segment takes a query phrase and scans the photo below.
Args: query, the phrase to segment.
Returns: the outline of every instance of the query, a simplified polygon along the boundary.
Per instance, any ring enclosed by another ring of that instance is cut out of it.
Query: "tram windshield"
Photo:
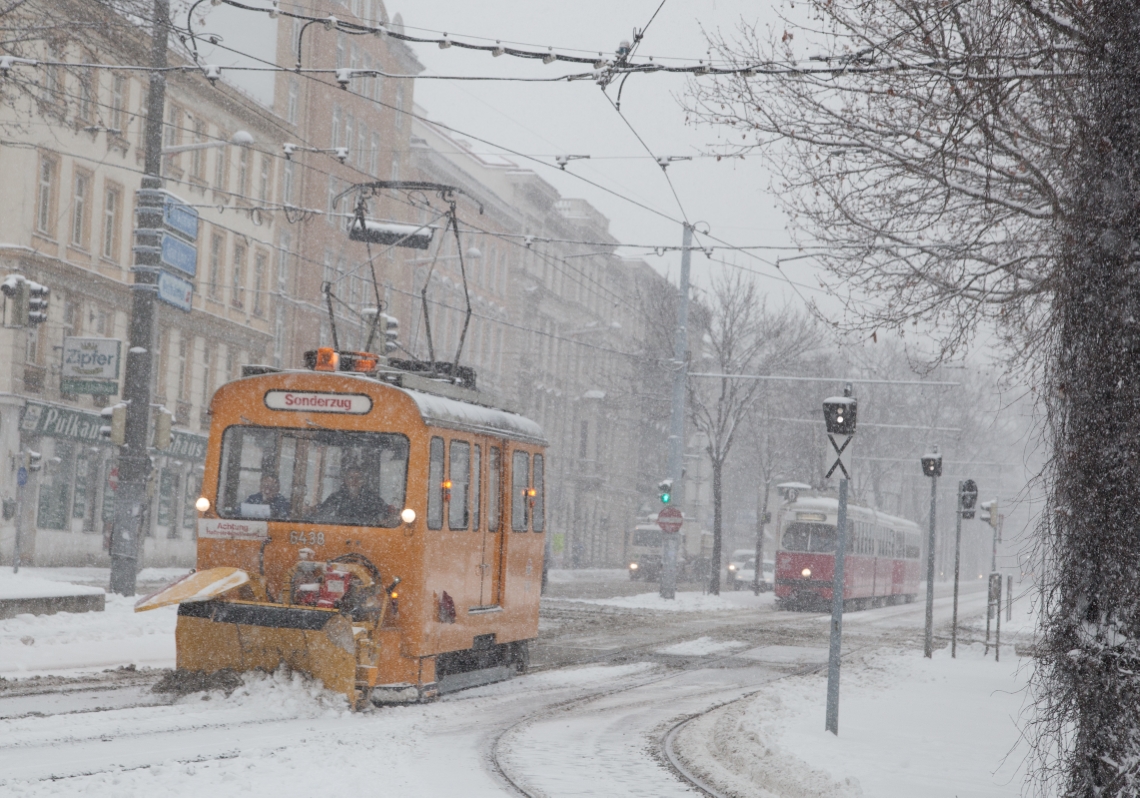
[[[782,540],[782,549],[787,551],[806,552],[834,552],[836,547],[836,526],[816,523],[792,522],[786,527]]]
[[[658,530],[648,529],[637,529],[634,533],[632,545],[638,547],[647,547],[656,548],[662,546],[662,532]]]
[[[405,501],[409,444],[405,435],[390,433],[233,426],[224,431],[217,510],[222,517],[321,523],[360,526],[397,527]]]

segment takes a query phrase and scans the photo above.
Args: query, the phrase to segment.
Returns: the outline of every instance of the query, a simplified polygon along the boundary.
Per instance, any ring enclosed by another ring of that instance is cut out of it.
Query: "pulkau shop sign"
[[[113,395],[118,393],[118,379],[120,367],[122,342],[117,339],[100,338],[66,337],[64,341],[61,375],[61,392],[71,394]]]
[[[64,438],[87,442],[103,442],[100,429],[105,423],[100,415],[80,410],[28,401],[21,420],[20,430],[24,435]]]

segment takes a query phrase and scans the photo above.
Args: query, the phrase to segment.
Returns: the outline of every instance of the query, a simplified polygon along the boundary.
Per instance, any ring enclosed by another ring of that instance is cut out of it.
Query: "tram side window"
[[[533,531],[539,533],[544,532],[544,456],[537,453],[534,457],[533,474],[533,485],[535,493],[533,512]]]
[[[527,531],[529,519],[529,499],[527,492],[529,486],[529,455],[525,452],[517,451],[513,454],[511,484],[512,484],[511,515],[512,531]]]
[[[432,437],[430,444],[428,487],[427,525],[429,529],[437,530],[442,528],[443,518],[443,503],[444,443],[442,438]]]
[[[406,496],[408,438],[392,433],[257,427],[236,424],[224,432],[217,507],[221,517],[313,522],[359,526],[397,527]]]
[[[473,450],[472,469],[471,503],[472,523],[471,528],[475,531],[480,530],[481,520],[481,492],[482,480],[481,457],[481,446],[475,445]]]
[[[488,452],[488,528],[490,532],[497,533],[500,529],[502,491],[501,493],[501,451],[499,447],[489,447]]]
[[[452,440],[450,446],[449,478],[451,483],[451,490],[448,511],[448,525],[451,530],[467,530],[469,523],[470,446],[469,442]]]
[[[919,559],[921,554],[921,548],[919,542],[919,537],[917,533],[911,532],[907,534],[907,550],[906,555],[908,559]]]

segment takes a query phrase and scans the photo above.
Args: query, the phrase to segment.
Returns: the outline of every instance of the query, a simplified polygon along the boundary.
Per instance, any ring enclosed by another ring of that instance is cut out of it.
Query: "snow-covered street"
[[[0,622],[0,787],[6,795],[126,795],[308,796],[334,783],[347,790],[373,790],[378,783],[407,796],[580,795],[698,795],[668,762],[665,740],[682,768],[724,795],[1011,796],[1018,794],[1017,754],[1002,760],[1017,742],[1016,718],[1029,665],[1006,646],[1001,664],[983,658],[977,640],[984,635],[984,597],[976,592],[963,594],[961,615],[969,620],[958,662],[941,648],[932,662],[921,658],[922,602],[847,614],[840,738],[822,729],[827,622],[823,615],[773,611],[771,596],[741,592],[715,597],[686,592],[667,610],[654,594],[545,599],[534,673],[507,681],[446,696],[436,703],[349,713],[342,699],[293,674],[247,674],[237,690],[175,697],[149,690],[174,659],[172,610],[134,615],[130,601],[110,595],[105,612],[16,618]],[[950,598],[939,584],[935,613],[941,634],[950,618]],[[1019,614],[1011,629],[1025,640],[1028,620]]]

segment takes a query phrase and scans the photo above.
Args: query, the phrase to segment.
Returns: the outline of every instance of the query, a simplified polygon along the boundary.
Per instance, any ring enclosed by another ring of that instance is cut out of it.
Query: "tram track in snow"
[[[612,696],[627,693],[718,665],[738,657],[740,651],[710,659],[702,659],[677,667],[673,672],[619,687],[591,692],[550,705],[518,719],[498,732],[490,743],[489,758],[492,771],[514,794],[528,798],[546,798],[547,794],[527,787],[525,774],[512,771],[505,761],[506,743],[523,729]],[[662,765],[679,781],[699,794],[713,798],[733,798],[733,794],[725,792],[704,780],[687,766],[675,749],[676,738],[685,726],[712,713],[747,699],[771,687],[774,682],[823,671],[827,665],[813,663],[790,672],[772,676],[754,688],[690,714],[671,724],[661,737],[658,751]],[[902,617],[919,615],[926,610],[923,602],[910,603],[845,613],[845,619],[856,619],[855,628],[871,632],[881,625],[889,628]],[[829,613],[791,613],[767,615],[765,621],[777,621],[777,631],[798,625],[806,632],[817,629],[820,622],[829,618]],[[658,643],[624,648],[620,656],[624,659],[650,655],[665,643]],[[886,639],[867,640],[843,652],[844,659],[863,651],[889,643]],[[977,595],[966,594],[962,603],[967,614],[977,603]],[[937,610],[949,604],[949,597],[940,597],[935,600]],[[597,657],[581,664],[597,664],[617,657]],[[703,693],[710,696],[731,689],[719,686]],[[699,698],[702,693],[692,693],[689,698]],[[936,639],[950,639],[937,634]]]

